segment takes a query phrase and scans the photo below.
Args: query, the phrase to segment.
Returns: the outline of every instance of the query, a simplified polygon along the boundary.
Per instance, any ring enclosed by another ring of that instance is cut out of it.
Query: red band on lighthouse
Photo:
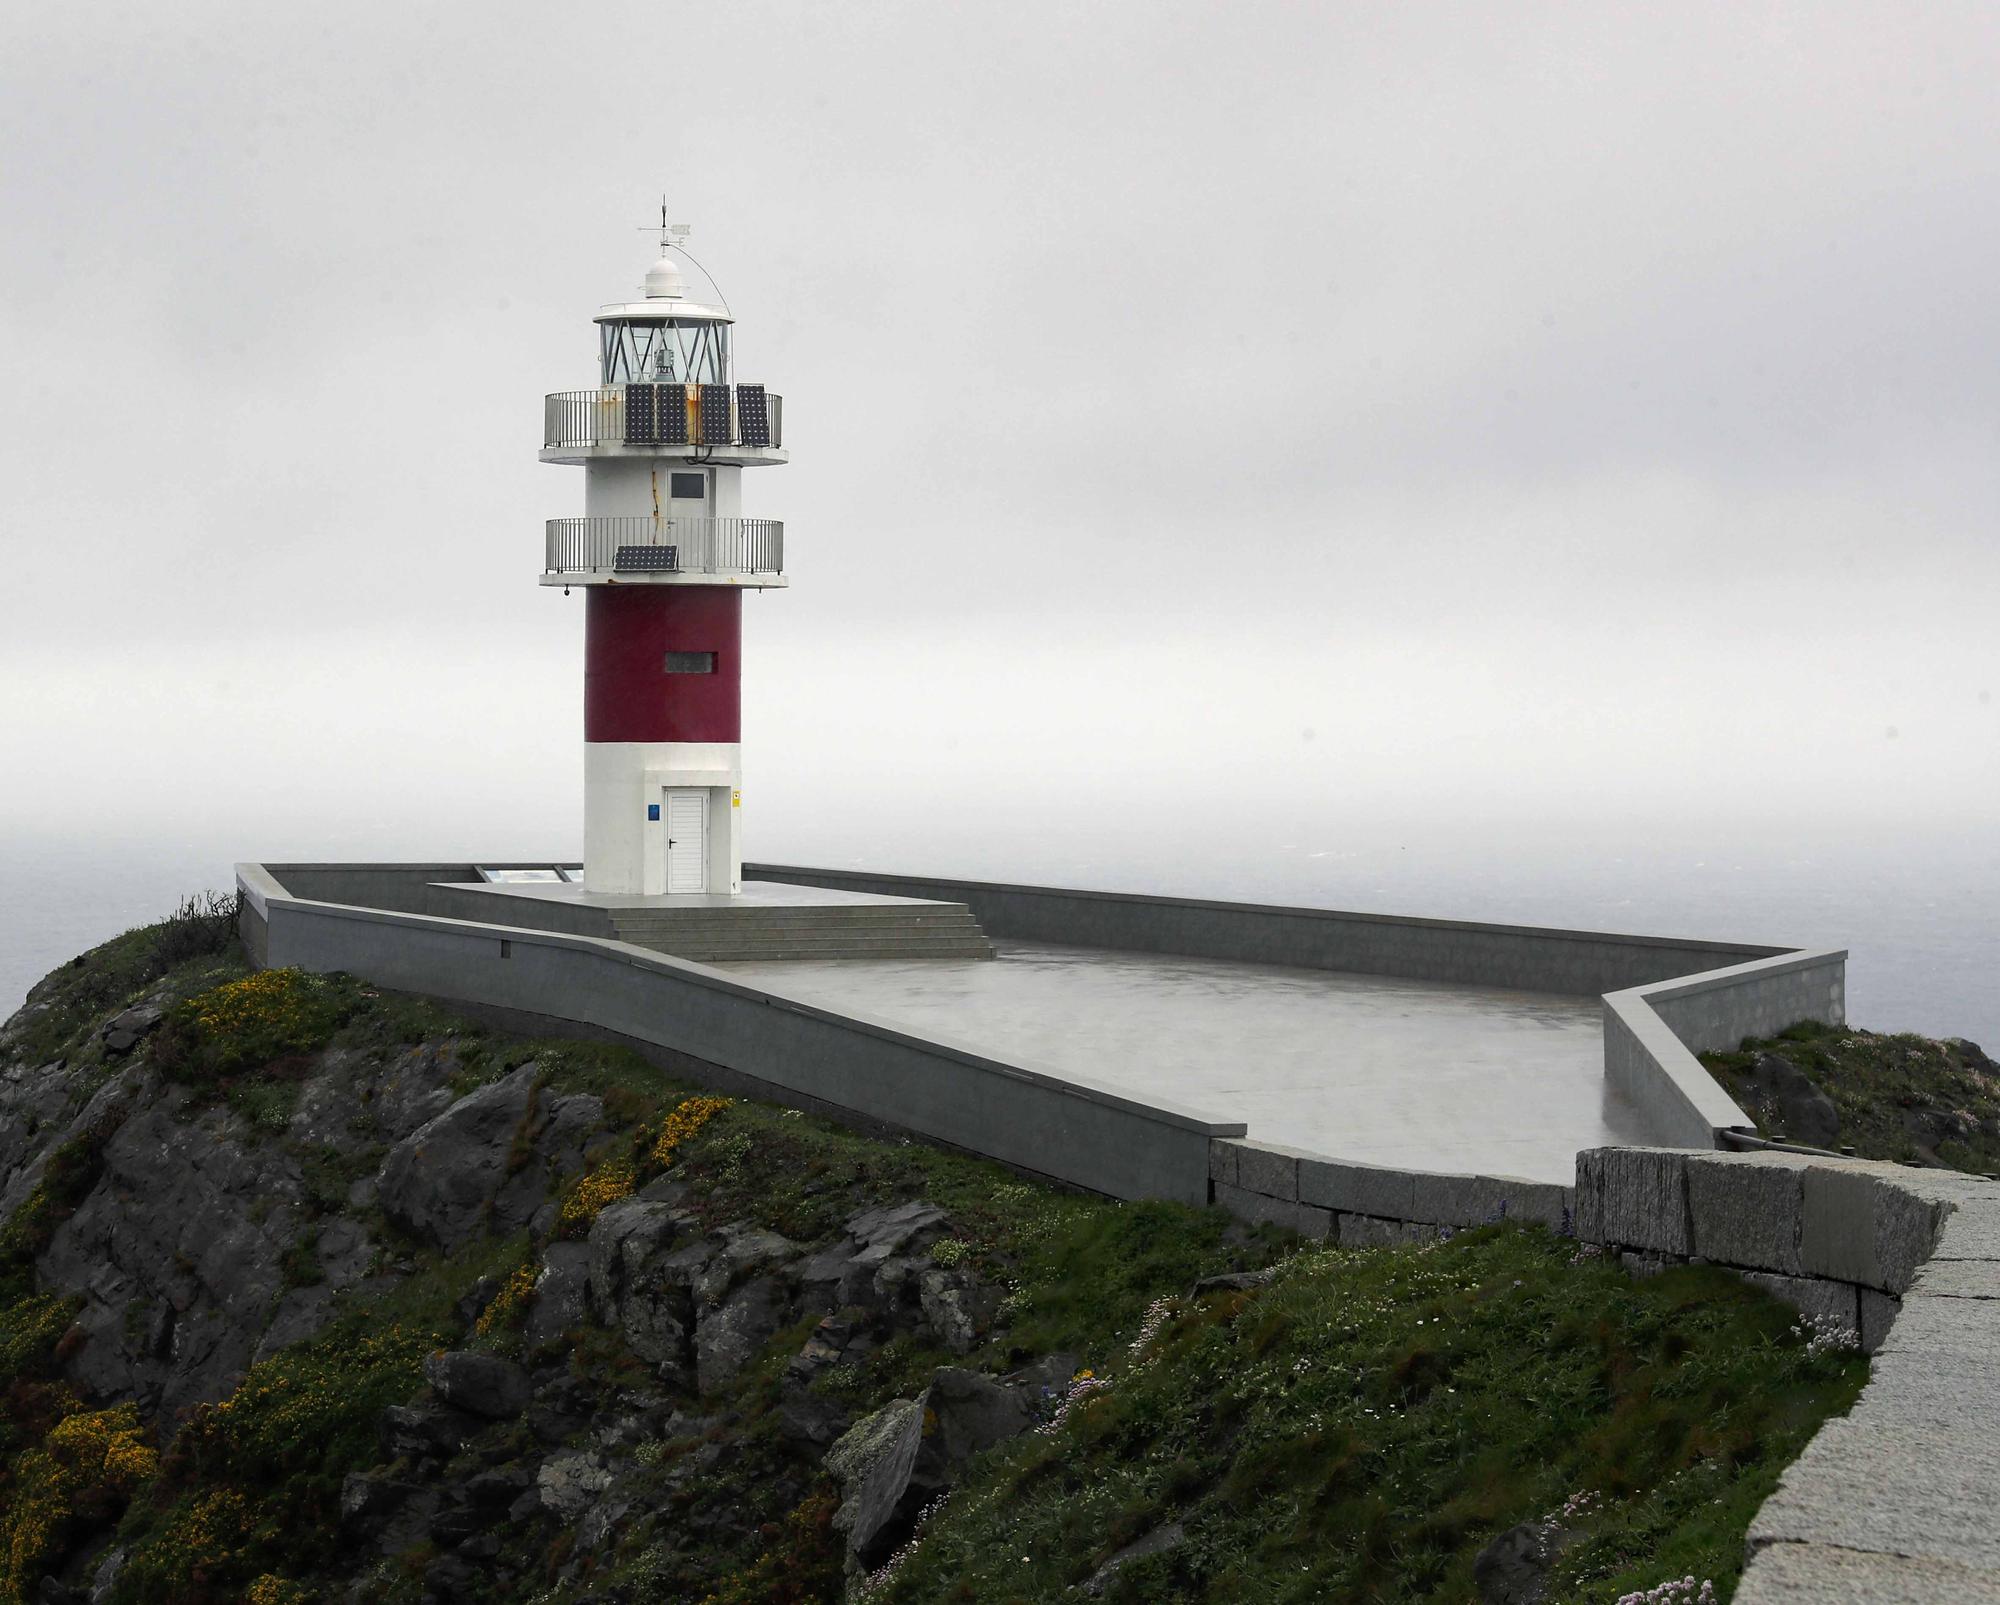
[[[733,587],[636,584],[589,587],[586,592],[585,741],[734,743],[740,740],[741,591]],[[668,673],[668,654],[713,653],[712,671]]]

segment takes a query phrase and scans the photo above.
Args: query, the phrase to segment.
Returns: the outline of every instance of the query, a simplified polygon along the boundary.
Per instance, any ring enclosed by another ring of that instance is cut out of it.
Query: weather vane
[[[663,255],[668,249],[681,247],[691,232],[691,225],[670,222],[666,198],[663,194],[660,209],[660,222],[657,226]],[[642,232],[654,232],[656,225],[640,225]]]

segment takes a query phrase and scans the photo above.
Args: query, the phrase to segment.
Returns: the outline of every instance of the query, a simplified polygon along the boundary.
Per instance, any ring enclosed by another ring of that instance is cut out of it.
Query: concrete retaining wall
[[[746,878],[966,903],[989,933],[999,938],[1274,964],[1534,991],[1593,995],[1791,952],[1787,949],[1640,936],[1022,885],[758,864],[744,866]]]
[[[322,972],[345,970],[392,989],[575,1021],[754,1078],[766,1085],[1110,1196],[1204,1202],[1208,1194],[1208,1144],[1216,1135],[1241,1135],[1245,1126],[1072,1077],[995,1059],[959,1044],[917,1036],[889,1023],[811,1006],[737,981],[702,966],[608,940],[300,899],[263,866],[240,865],[247,934],[261,941],[263,963]]]
[[[1690,1147],[1714,1147],[1721,1131],[1755,1125],[1694,1057],[1697,1052],[1735,1048],[1745,1037],[1768,1036],[1806,1019],[1837,1025],[1845,1021],[1845,951],[1786,953],[1608,994],[1603,999],[1606,1080],[1642,1107],[1659,1138]]]

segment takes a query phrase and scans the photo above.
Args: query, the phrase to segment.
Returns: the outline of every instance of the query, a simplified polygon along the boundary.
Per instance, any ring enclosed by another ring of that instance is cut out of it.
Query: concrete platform
[[[981,1052],[1244,1118],[1251,1137],[1374,1164],[1431,1170],[1501,1173],[1567,1184],[1579,1148],[1658,1139],[1641,1112],[1604,1083],[1598,999],[1224,961],[1030,944],[1006,944],[988,964],[849,962],[724,965],[723,972],[769,989],[911,1027]]]
[[[745,881],[742,895],[700,894],[655,895],[597,893],[573,883],[431,883],[431,890],[463,910],[458,917],[610,938],[701,962],[857,959],[978,961],[990,958],[994,950],[968,908],[962,903],[761,881]]]

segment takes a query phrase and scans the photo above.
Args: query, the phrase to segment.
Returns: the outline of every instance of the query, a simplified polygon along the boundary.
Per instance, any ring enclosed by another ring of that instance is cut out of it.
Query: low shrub
[[[338,1492],[344,1474],[375,1461],[381,1412],[420,1387],[422,1358],[452,1336],[440,1326],[396,1324],[374,1331],[358,1316],[253,1366],[227,1400],[197,1409],[175,1441],[158,1480],[161,1505],[127,1528],[133,1549],[112,1597],[121,1602],[173,1601],[199,1605],[241,1600],[259,1578],[324,1562],[339,1533]]]
[[[151,968],[160,975],[193,959],[226,953],[236,946],[243,899],[240,892],[225,894],[210,891],[183,898],[172,914],[151,929]]]
[[[344,976],[321,976],[290,968],[263,970],[189,997],[170,1011],[154,1041],[153,1060],[171,1078],[198,1084],[218,1082],[243,1071],[309,1053],[325,1045],[358,1008],[361,1000],[355,984]]]
[[[112,1520],[139,1487],[157,1472],[158,1454],[146,1441],[135,1407],[129,1402],[107,1409],[66,1414],[49,1429],[39,1445],[22,1451],[13,1467],[13,1484],[0,1521],[0,1602],[22,1602],[61,1554],[72,1526]]]

